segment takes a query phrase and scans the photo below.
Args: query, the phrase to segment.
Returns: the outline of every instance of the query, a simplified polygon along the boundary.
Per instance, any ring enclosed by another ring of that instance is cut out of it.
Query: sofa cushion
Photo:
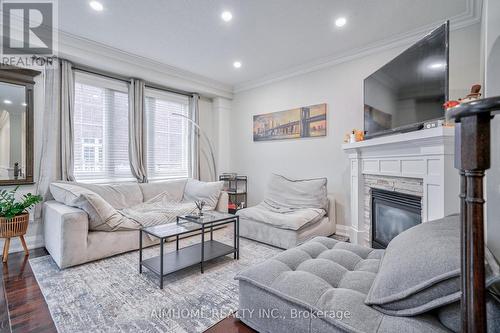
[[[149,201],[154,198],[160,194],[167,193],[172,200],[178,202],[182,201],[184,194],[187,179],[181,179],[179,180],[174,180],[162,181],[146,183],[142,183],[138,185],[142,191],[143,197],[143,201],[145,202]]]
[[[452,302],[460,298],[460,241],[459,218],[455,215],[438,220],[424,223],[407,230],[396,237],[389,243],[376,278],[366,299],[366,304],[378,306],[379,310],[392,315],[409,316],[419,314]]]
[[[217,206],[218,200],[224,184],[225,183],[221,181],[215,182],[203,182],[193,179],[189,179],[186,184],[184,194],[183,201],[196,201],[201,200],[205,201],[207,208],[213,209]]]
[[[448,331],[435,319],[431,320],[422,317],[408,318],[398,318],[394,320],[364,303],[367,294],[377,273],[378,267],[384,251],[371,249],[325,237],[317,237],[297,247],[286,251],[270,259],[240,272],[236,277],[240,284],[240,307],[251,310],[282,309],[282,315],[288,319],[293,311],[310,311],[318,315],[316,325],[322,327],[321,332],[395,332],[410,331],[417,332],[417,327],[422,332],[444,332]],[[265,320],[255,319],[259,321],[258,327],[267,332],[277,332],[276,327],[270,328],[274,319]],[[347,315],[342,318],[336,316],[340,311]],[[279,329],[279,332],[286,332],[290,327]]]
[[[75,183],[51,183],[50,188],[51,192],[55,200],[69,206],[80,208],[88,214],[89,218],[89,230],[96,231],[108,231],[139,229],[140,225],[134,221],[123,216],[98,194]]]
[[[277,228],[294,230],[298,230],[321,220],[326,213],[324,209],[312,208],[301,209],[280,213],[267,209],[267,205],[263,204],[259,204],[259,205],[243,209],[237,212],[240,217],[272,225]]]
[[[328,211],[327,184],[327,179],[323,178],[298,180],[293,180],[273,173],[268,184],[267,192],[264,199],[264,203],[272,209],[276,211],[287,211],[306,208],[316,208]]]
[[[121,209],[139,204],[143,202],[143,195],[141,189],[137,183],[127,183],[105,184],[92,184],[76,183],[82,187],[88,189],[95,193],[99,195],[105,200],[114,208],[118,210]]]

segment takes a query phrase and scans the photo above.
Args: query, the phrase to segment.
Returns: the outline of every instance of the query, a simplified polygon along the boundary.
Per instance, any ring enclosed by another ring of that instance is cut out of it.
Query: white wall
[[[204,131],[208,137],[214,150],[217,178],[220,174],[231,171],[229,166],[230,162],[230,127],[231,109],[232,105],[231,100],[221,97],[217,97],[211,100],[203,98],[200,102],[200,126]],[[201,180],[208,181],[213,181],[212,162],[208,145],[206,141],[202,140],[201,144],[200,161],[201,172],[200,176]]]
[[[217,134],[218,130],[217,125],[215,119],[215,112],[212,106],[212,100],[205,98],[201,98],[199,102],[199,124],[202,129],[208,137],[210,141],[214,144]],[[213,179],[212,164],[210,156],[210,152],[208,144],[203,138],[201,138],[200,145],[200,176],[201,180],[209,181]]]
[[[349,225],[348,217],[349,197],[349,172],[346,154],[341,150],[344,134],[354,128],[363,129],[363,79],[372,73],[401,52],[405,47],[397,47],[328,68],[294,77],[235,94],[231,122],[231,170],[249,176],[249,204],[254,205],[262,200],[269,175],[274,172],[296,178],[328,177],[328,191],[336,196],[337,203],[337,224]],[[327,137],[265,142],[252,142],[252,115],[272,112],[319,103],[328,103],[328,132]],[[450,94],[452,98],[463,96],[470,88],[472,84],[479,82],[479,39],[480,25],[476,24],[465,28],[451,32],[450,69]]]
[[[483,37],[485,77],[485,97],[500,96],[500,1],[494,0],[486,0],[483,4]],[[491,168],[487,173],[487,238],[488,246],[496,256],[497,260],[500,260],[500,207],[498,204],[500,201],[500,152],[497,145],[491,144],[492,149]],[[498,116],[492,121],[491,136],[491,142],[496,143],[500,141],[500,117]]]

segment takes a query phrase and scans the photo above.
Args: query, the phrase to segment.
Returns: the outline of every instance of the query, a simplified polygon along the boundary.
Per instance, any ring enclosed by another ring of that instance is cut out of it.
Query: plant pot
[[[19,215],[18,215],[11,219],[8,219],[4,217],[0,217],[0,238],[10,238],[24,235],[26,233],[29,222],[29,213],[24,213]]]

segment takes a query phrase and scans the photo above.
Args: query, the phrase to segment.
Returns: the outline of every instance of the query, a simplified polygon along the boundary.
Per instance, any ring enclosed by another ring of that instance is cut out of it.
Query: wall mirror
[[[34,77],[40,73],[33,70],[2,66],[0,69],[0,185],[7,185],[28,184],[33,183],[33,120],[34,116],[33,103],[33,97]]]

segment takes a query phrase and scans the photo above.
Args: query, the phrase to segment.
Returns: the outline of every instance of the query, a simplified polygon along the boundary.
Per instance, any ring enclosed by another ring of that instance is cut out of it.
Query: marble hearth
[[[458,172],[454,167],[454,128],[441,127],[413,132],[398,134],[372,139],[362,142],[342,145],[349,158],[351,191],[350,218],[351,225],[350,236],[352,242],[366,246],[371,246],[371,200],[370,193],[372,188],[376,188],[416,195],[422,197],[422,221],[426,222],[459,212],[459,179]]]

